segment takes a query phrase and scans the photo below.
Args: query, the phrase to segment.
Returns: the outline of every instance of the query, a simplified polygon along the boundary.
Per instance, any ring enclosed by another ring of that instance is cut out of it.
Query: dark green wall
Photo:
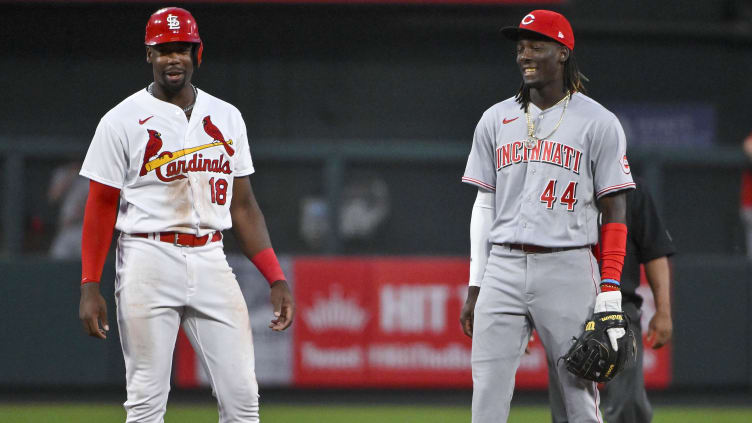
[[[113,292],[114,264],[108,262],[102,278],[110,282],[102,285],[102,293],[107,298],[109,319],[111,330],[106,341],[86,336],[78,317],[80,262],[52,262],[44,260],[24,259],[0,263],[0,274],[2,278],[0,290],[0,385],[6,388],[62,385],[87,386],[112,385],[124,382],[125,375],[116,322]]]
[[[334,140],[400,138],[468,140],[483,110],[514,93],[520,78],[513,61],[513,45],[499,36],[500,26],[515,25],[528,7],[353,6],[333,5],[288,6],[190,3],[205,43],[205,61],[195,80],[199,86],[238,106],[245,116],[251,139],[265,138]],[[738,93],[752,91],[748,70],[752,67],[752,37],[733,21],[733,3],[692,0],[675,9],[670,2],[640,2],[639,8],[623,1],[569,1],[564,10],[573,23],[577,40],[576,52],[594,98],[607,105],[622,102],[709,102],[718,108],[718,142],[735,145],[751,128],[746,98]],[[74,4],[65,6],[17,3],[0,5],[0,39],[4,40],[0,66],[5,99],[0,106],[0,127],[7,134],[72,135],[87,143],[100,117],[115,104],[151,80],[151,69],[145,62],[143,39],[145,22],[157,4]]]
[[[738,387],[752,388],[752,327],[749,317],[752,312],[752,286],[750,278],[752,266],[748,260],[717,257],[688,256],[674,258],[673,263],[673,299],[674,325],[673,356],[674,360],[673,387],[692,387],[711,386],[720,389],[732,389]]]

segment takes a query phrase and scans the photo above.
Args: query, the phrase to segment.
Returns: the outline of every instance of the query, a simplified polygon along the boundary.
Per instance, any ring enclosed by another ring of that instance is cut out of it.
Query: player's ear
[[[152,50],[150,46],[146,46],[146,59],[147,63],[152,63]]]
[[[560,49],[560,62],[563,63],[567,61],[569,57],[570,53],[570,51],[567,47],[561,46]]]

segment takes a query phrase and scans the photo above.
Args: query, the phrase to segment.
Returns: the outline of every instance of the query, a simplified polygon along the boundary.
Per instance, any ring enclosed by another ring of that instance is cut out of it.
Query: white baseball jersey
[[[553,247],[570,247],[596,244],[598,240],[597,208],[596,199],[606,194],[634,187],[626,155],[626,138],[617,117],[595,101],[581,93],[574,93],[571,98],[561,124],[551,136],[538,141],[533,148],[525,148],[528,133],[525,112],[512,97],[493,106],[484,113],[475,130],[473,144],[462,181],[495,192],[495,206],[496,214],[489,238],[490,243],[517,243]],[[529,109],[536,137],[546,137],[554,128],[561,117],[564,106],[564,102],[543,111],[531,103]]]
[[[254,170],[249,149],[245,124],[239,111],[230,104],[199,90],[189,122],[182,109],[175,105],[155,98],[143,88],[112,109],[101,119],[88,151],[80,173],[90,179],[121,190],[120,207],[115,228],[125,233],[175,232],[190,233],[200,236],[231,227],[230,206],[234,178],[250,175]]]

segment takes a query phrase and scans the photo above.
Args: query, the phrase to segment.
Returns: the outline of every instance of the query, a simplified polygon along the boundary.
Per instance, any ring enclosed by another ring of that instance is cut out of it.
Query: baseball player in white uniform
[[[91,180],[84,220],[80,317],[87,334],[105,339],[108,326],[105,302],[98,288],[113,229],[118,228],[115,298],[121,343],[126,365],[127,395],[127,422],[163,422],[170,382],[171,362],[178,329],[182,325],[206,371],[218,402],[219,422],[259,422],[258,388],[255,376],[252,337],[247,308],[236,279],[224,256],[222,231],[232,227],[244,254],[250,258],[270,283],[274,317],[269,327],[280,332],[292,323],[294,307],[291,293],[272,248],[266,225],[251,188],[249,175],[254,172],[244,121],[237,108],[195,87],[191,82],[193,71],[200,65],[203,47],[194,17],[182,8],[164,8],[151,15],[146,28],[146,60],[153,66],[154,82],[122,101],[101,119],[80,172]]]
[[[517,42],[517,61],[523,81],[518,94],[489,108],[479,121],[462,181],[479,187],[471,218],[471,265],[468,295],[460,319],[464,332],[472,338],[472,369],[473,381],[472,422],[478,423],[507,421],[514,385],[515,374],[532,329],[536,329],[546,351],[551,383],[558,384],[570,423],[602,422],[596,383],[572,376],[558,359],[568,351],[572,338],[581,335],[584,321],[595,312],[622,310],[619,282],[626,244],[625,191],[634,187],[626,157],[626,139],[617,117],[586,95],[574,57],[574,36],[569,22],[559,13],[538,9],[525,16],[517,27],[503,28],[503,35]],[[600,236],[603,249],[601,271],[590,248],[599,242],[598,218],[599,210],[604,218]],[[616,327],[608,332],[613,348],[617,349],[616,341],[625,331]]]

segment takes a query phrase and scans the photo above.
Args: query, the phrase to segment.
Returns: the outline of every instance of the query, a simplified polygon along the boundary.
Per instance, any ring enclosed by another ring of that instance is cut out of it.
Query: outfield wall
[[[236,254],[228,257],[239,278],[253,323],[259,383],[263,386],[328,387],[471,387],[469,368],[469,340],[462,335],[458,322],[459,310],[464,299],[467,262],[463,257],[282,257],[282,264],[295,292],[298,308],[297,320],[289,332],[273,333],[266,326],[271,314],[267,285],[249,262]],[[4,282],[0,289],[0,389],[69,386],[81,387],[122,386],[124,379],[124,366],[119,344],[113,297],[113,265],[106,265],[102,288],[107,300],[112,331],[105,342],[84,336],[77,317],[79,264],[30,259],[0,263]],[[679,257],[673,261],[675,278],[682,281],[674,291],[675,340],[669,348],[646,356],[646,379],[650,388],[752,388],[749,314],[752,309],[752,292],[745,278],[750,274],[750,264],[743,260],[704,257]],[[177,387],[206,386],[206,378],[185,339],[180,338],[176,349],[174,380]],[[546,388],[545,358],[537,341],[523,361],[517,378],[519,387],[530,389]],[[649,300],[644,312],[650,313]]]

